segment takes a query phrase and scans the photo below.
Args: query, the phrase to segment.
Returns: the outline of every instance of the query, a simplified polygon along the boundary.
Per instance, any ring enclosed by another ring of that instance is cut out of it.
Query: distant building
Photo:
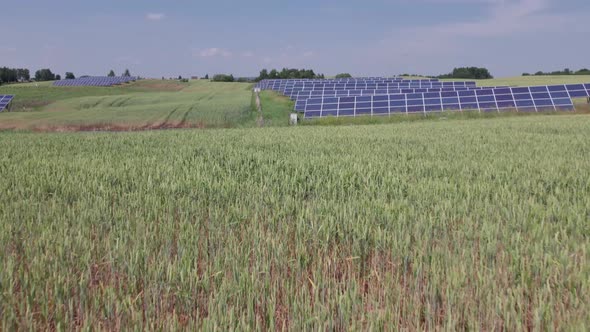
[[[191,76],[191,80],[198,80],[201,79],[197,76]]]

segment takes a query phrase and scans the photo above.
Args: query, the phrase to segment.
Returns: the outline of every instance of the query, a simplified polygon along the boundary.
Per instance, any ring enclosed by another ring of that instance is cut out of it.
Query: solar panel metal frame
[[[14,98],[14,95],[0,95],[0,112],[6,111],[4,110],[10,111],[10,107],[12,102]]]

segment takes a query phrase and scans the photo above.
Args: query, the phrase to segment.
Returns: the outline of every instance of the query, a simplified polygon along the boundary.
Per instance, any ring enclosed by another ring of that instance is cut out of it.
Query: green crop
[[[0,330],[88,329],[321,330],[586,330],[590,324],[590,268],[588,252],[590,245],[590,117],[575,115],[415,122],[361,126],[194,130],[129,133],[66,133],[43,134],[0,131]]]

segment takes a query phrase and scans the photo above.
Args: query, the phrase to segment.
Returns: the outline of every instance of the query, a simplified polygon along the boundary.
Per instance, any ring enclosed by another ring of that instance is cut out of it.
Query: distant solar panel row
[[[452,86],[459,85],[463,86],[476,84],[472,81],[458,81],[444,82],[424,80],[420,80],[418,81],[408,81],[386,82],[352,82],[330,83],[326,82],[306,83],[296,84],[284,83],[280,83],[274,84],[268,87],[281,87],[308,88],[319,87],[317,88],[326,87],[332,88],[337,87],[344,87],[358,85],[366,85],[381,86],[385,87],[389,85],[395,85],[426,84],[437,84],[443,86]]]
[[[6,109],[8,108],[14,97],[13,95],[0,95],[0,112],[2,112]]]
[[[343,89],[369,89],[392,88],[410,88],[433,87],[462,87],[469,86],[473,87],[477,85],[475,82],[416,82],[412,83],[406,82],[396,82],[394,83],[382,83],[378,84],[360,83],[338,84],[321,84],[297,86],[285,85],[272,87],[271,90],[282,91],[293,89],[294,90],[311,90],[334,89],[340,90]]]
[[[446,87],[444,88],[437,87],[433,88],[404,88],[374,89],[364,89],[320,90],[303,90],[299,91],[295,90],[291,91],[287,91],[283,94],[294,100],[306,97],[339,96],[357,96],[368,95],[389,94],[412,93],[437,92],[444,91],[454,91],[473,90],[484,89],[481,87]],[[488,89],[493,88],[500,88],[498,87],[488,87]]]
[[[299,91],[312,91],[335,90],[363,90],[386,89],[413,89],[446,88],[453,88],[466,87],[475,88],[477,84],[469,82],[455,82],[458,84],[449,84],[443,85],[439,83],[404,84],[386,84],[382,85],[360,84],[337,86],[329,86],[325,87],[321,86],[301,87],[286,87],[275,90],[273,90],[283,94],[290,94]]]
[[[66,87],[85,86],[89,86],[104,87],[117,85],[126,83],[138,80],[136,77],[82,77],[82,78],[62,80],[54,82],[54,86]]]
[[[590,96],[590,84],[567,85],[504,88],[473,90],[419,93],[350,97],[311,98],[307,100],[304,111],[306,119],[331,116],[354,116],[420,113],[428,113],[446,111],[453,111],[474,110],[482,112],[510,110],[516,110],[520,112],[531,112],[565,110],[574,110],[572,98]]]
[[[355,84],[404,84],[431,83],[438,83],[438,80],[427,79],[421,80],[397,80],[399,79],[392,80],[386,79],[388,80],[373,80],[375,81],[361,80],[340,81],[328,80],[300,81],[288,80],[262,81],[255,87],[267,90],[279,90],[285,87],[297,86],[320,85],[342,84],[346,85]],[[448,83],[453,83],[451,82],[445,82]]]
[[[397,76],[389,77],[384,77],[381,76],[377,77],[357,77],[337,78],[333,78],[323,79],[319,78],[309,79],[279,79],[281,78],[275,79],[265,79],[264,81],[270,82],[279,81],[336,81],[344,81],[367,80],[410,80],[406,77]],[[423,78],[426,79],[436,81],[439,79],[437,78]]]
[[[408,79],[397,77],[395,78],[358,78],[336,79],[286,79],[264,80],[258,83],[260,85],[285,84],[297,84],[320,83],[340,83],[369,82],[373,82],[377,83],[382,82],[402,82],[400,81],[411,82],[426,81],[437,82],[440,80],[436,79]]]

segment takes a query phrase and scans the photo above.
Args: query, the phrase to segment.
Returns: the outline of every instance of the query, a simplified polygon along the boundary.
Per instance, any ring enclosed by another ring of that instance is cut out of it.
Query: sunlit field
[[[252,104],[251,84],[225,83],[213,83],[206,81],[186,83],[152,80],[147,80],[115,87],[53,87],[46,83],[5,86],[0,87],[0,94],[16,94],[12,113],[0,113],[0,129],[55,131],[100,130],[129,130],[183,128],[210,128],[248,126],[255,126]]]
[[[590,269],[588,253],[590,246],[590,144],[590,117],[583,115],[558,115],[415,122],[359,126],[161,131],[134,133],[0,133],[0,330],[91,329],[318,330],[586,330],[590,322]],[[86,97],[65,106],[100,105],[108,111],[119,97]]]

